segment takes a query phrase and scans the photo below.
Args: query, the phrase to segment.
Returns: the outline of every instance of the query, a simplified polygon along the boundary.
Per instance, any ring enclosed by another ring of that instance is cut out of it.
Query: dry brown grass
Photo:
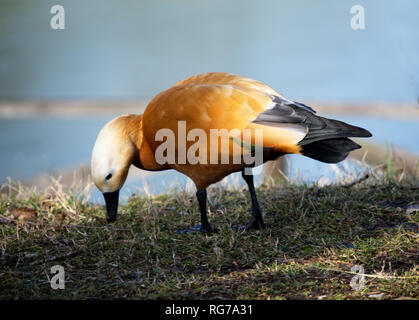
[[[119,219],[113,224],[106,224],[103,207],[89,202],[86,196],[87,189],[74,192],[65,191],[58,181],[52,183],[48,191],[41,193],[11,182],[3,187],[0,203],[0,299],[91,299],[108,298],[153,299],[375,299],[418,298],[419,278],[418,260],[419,254],[419,213],[407,212],[405,207],[418,201],[418,181],[400,173],[372,172],[368,179],[346,188],[336,185],[321,188],[283,183],[276,185],[262,185],[257,191],[265,216],[267,227],[264,231],[240,232],[231,228],[231,224],[243,224],[249,217],[250,205],[246,190],[215,187],[210,189],[210,220],[220,231],[212,236],[195,233],[182,234],[175,231],[186,229],[200,221],[194,195],[178,189],[158,196],[133,195],[126,204],[121,205]],[[52,290],[48,280],[51,276],[50,267],[57,264],[64,266],[66,273],[66,286],[64,290]],[[358,292],[349,285],[354,275],[351,269],[354,265],[362,265],[365,273],[365,287]],[[17,221],[10,210],[14,207],[28,207],[36,210],[37,215],[34,221]]]

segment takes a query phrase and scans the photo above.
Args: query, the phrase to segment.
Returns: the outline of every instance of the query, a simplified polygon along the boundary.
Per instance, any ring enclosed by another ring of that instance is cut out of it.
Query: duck
[[[340,121],[319,116],[314,109],[302,103],[288,99],[264,83],[244,76],[222,72],[212,72],[195,75],[180,81],[155,96],[148,104],[142,114],[134,114],[122,115],[110,121],[100,130],[93,148],[91,162],[91,174],[93,182],[102,193],[105,201],[108,222],[116,221],[120,191],[124,184],[131,166],[148,171],[158,171],[174,169],[190,178],[196,186],[196,196],[199,208],[201,221],[199,230],[205,233],[212,233],[218,231],[210,223],[207,216],[207,188],[232,173],[240,172],[249,189],[251,204],[251,217],[245,225],[244,230],[265,228],[262,210],[257,197],[254,182],[254,170],[259,169],[263,163],[274,160],[286,154],[298,154],[326,163],[337,163],[345,159],[351,151],[362,147],[349,138],[373,136],[368,130]]]

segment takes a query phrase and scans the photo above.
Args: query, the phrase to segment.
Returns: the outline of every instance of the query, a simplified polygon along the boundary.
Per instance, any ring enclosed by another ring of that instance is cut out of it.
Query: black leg
[[[210,233],[216,232],[216,231],[211,225],[208,220],[207,215],[207,194],[206,189],[201,189],[203,190],[197,190],[196,194],[198,201],[200,210],[201,218],[201,232]]]
[[[260,229],[264,227],[264,223],[262,214],[257,198],[254,186],[253,175],[246,175],[244,169],[242,172],[242,176],[248,185],[252,203],[252,216],[250,220],[248,222],[245,227],[247,229]]]

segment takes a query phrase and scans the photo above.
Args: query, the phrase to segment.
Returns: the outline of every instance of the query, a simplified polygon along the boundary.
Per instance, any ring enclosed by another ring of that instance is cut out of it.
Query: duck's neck
[[[161,165],[156,162],[154,152],[147,141],[143,135],[143,130],[142,115],[138,115],[129,119],[129,122],[127,126],[127,133],[130,139],[136,146],[138,151],[134,157],[132,164],[137,167],[141,169],[153,171],[158,171],[170,169],[167,165]]]

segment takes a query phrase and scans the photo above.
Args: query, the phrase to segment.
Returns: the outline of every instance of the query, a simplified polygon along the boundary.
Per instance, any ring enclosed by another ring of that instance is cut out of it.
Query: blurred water
[[[419,1],[403,0],[388,2],[377,0],[324,0],[315,2],[311,0],[246,0],[224,1],[164,0],[140,1],[60,0],[66,11],[66,29],[55,31],[50,28],[50,8],[58,1],[46,0],[0,0],[0,98],[149,98],[181,79],[196,73],[212,71],[225,71],[245,75],[265,82],[292,98],[345,101],[350,100],[415,101],[419,96]],[[366,30],[353,31],[350,26],[350,9],[356,3],[365,7]]]

